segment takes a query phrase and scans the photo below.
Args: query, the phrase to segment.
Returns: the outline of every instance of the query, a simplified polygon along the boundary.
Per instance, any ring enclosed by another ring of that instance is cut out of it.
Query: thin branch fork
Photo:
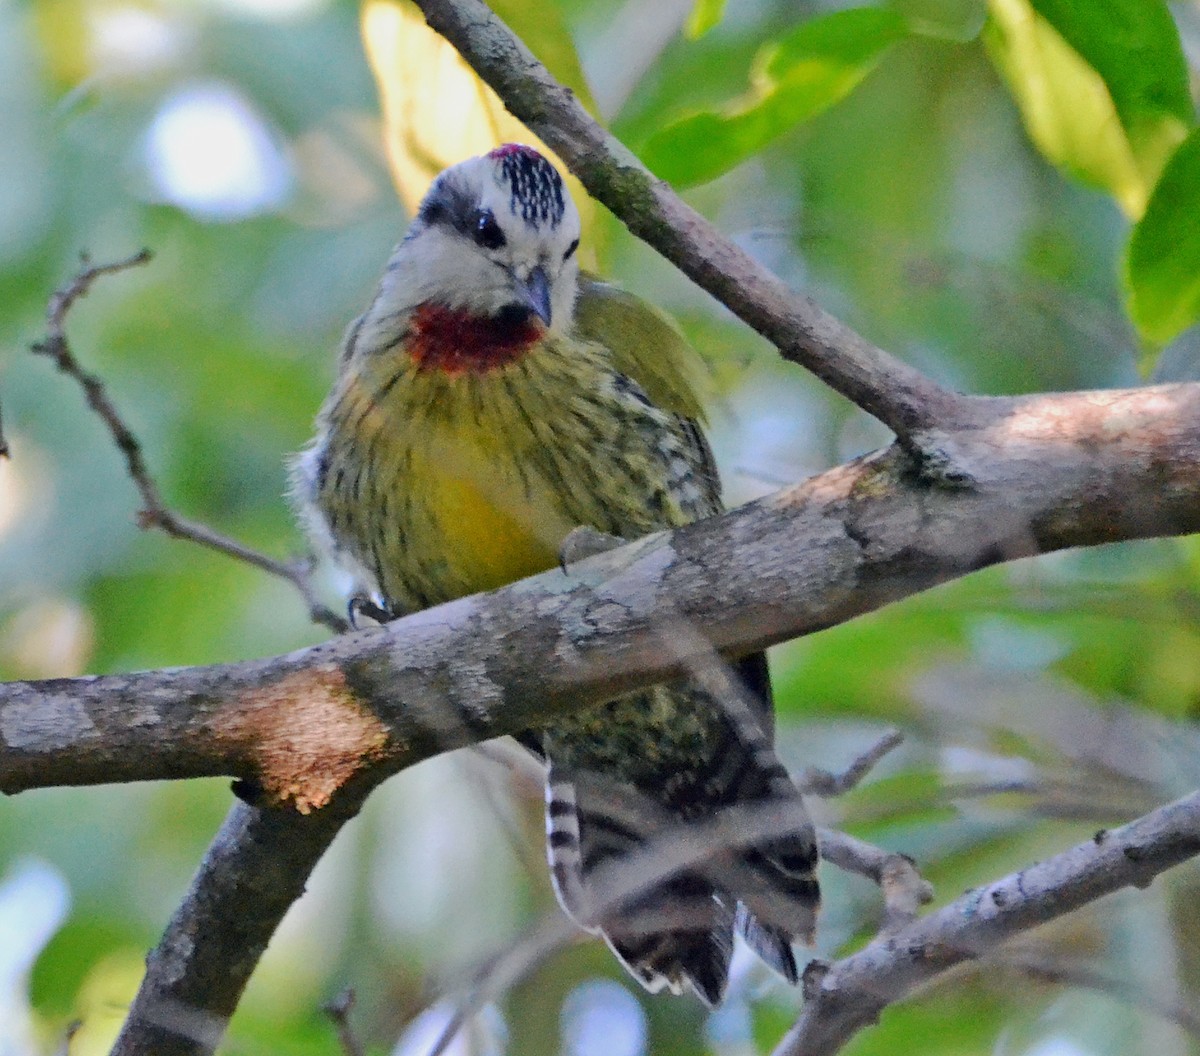
[[[151,251],[144,249],[130,257],[110,263],[94,264],[84,255],[79,272],[51,296],[46,313],[47,337],[31,346],[34,353],[50,357],[61,372],[74,379],[83,389],[88,405],[104,423],[125,460],[127,473],[137,488],[142,502],[137,521],[142,529],[156,528],[175,538],[189,540],[243,562],[291,583],[301,593],[312,619],[337,633],[347,630],[349,624],[320,601],[311,582],[312,560],[305,558],[281,562],[199,522],[184,517],[168,508],[146,463],[141,444],[110,397],[102,379],[84,369],[71,348],[65,330],[67,314],[78,300],[86,295],[99,278],[146,264],[151,260]]]

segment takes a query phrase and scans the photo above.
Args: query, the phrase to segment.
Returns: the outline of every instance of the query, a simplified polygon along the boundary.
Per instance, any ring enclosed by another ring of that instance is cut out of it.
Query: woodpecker
[[[508,144],[448,168],[436,178],[392,257],[370,306],[346,331],[335,384],[319,414],[315,441],[293,464],[293,494],[306,529],[354,580],[358,606],[390,617],[503,585],[556,566],[565,538],[578,526],[629,539],[721,512],[718,472],[700,426],[704,414],[694,392],[695,355],[667,317],[630,294],[579,271],[580,216],[555,167],[530,146]],[[764,655],[734,664],[738,691],[719,695],[691,679],[629,694],[518,738],[545,762],[548,858],[558,901],[583,926],[602,935],[630,973],[651,991],[690,989],[712,1007],[724,996],[735,932],[789,982],[798,979],[792,941],[811,941],[819,898],[815,833],[798,791],[774,754],[772,700]],[[758,808],[733,841],[714,847],[699,840],[742,807]],[[671,847],[688,851],[674,867],[655,866],[653,847]],[[639,860],[647,876],[604,901]]]

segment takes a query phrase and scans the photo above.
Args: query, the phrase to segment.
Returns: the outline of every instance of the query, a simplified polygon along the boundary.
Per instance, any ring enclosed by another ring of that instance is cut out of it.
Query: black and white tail
[[[814,830],[800,795],[753,717],[727,716],[727,741],[683,797],[663,797],[662,789],[632,788],[629,783],[589,772],[571,773],[550,761],[546,786],[548,855],[555,888],[563,908],[583,927],[602,935],[631,973],[653,993],[665,987],[678,994],[688,986],[710,1007],[720,1002],[726,987],[735,928],[766,963],[791,982],[798,980],[792,941],[812,942],[819,892],[814,873],[818,858]]]

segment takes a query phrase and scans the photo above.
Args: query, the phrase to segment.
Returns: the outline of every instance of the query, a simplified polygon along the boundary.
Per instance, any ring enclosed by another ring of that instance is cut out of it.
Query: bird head
[[[509,143],[481,156],[470,158],[443,171],[432,184],[409,231],[390,262],[376,307],[392,315],[429,305],[507,326],[530,324],[556,332],[566,331],[571,324],[578,277],[579,214],[554,166],[532,147]]]

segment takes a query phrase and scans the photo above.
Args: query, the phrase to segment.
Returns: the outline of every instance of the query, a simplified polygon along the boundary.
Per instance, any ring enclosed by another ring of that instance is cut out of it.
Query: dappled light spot
[[[640,1003],[623,985],[607,980],[596,979],[585,982],[569,994],[562,1008],[561,1021],[564,1052],[569,1056],[642,1056],[646,1051],[648,1027],[645,1013]]]
[[[70,900],[70,894],[66,881],[58,871],[44,862],[29,857],[15,862],[0,879],[0,1038],[0,1051],[7,1053],[35,1052],[34,1025],[29,998],[29,974],[38,956],[65,920]]]
[[[265,121],[243,97],[222,83],[206,83],[183,88],[165,101],[149,128],[144,144],[145,162],[156,198],[185,210],[203,221],[234,221],[277,209],[289,196],[292,185],[291,164]]]
[[[0,628],[0,662],[19,677],[28,678],[70,677],[83,673],[92,658],[95,645],[95,628],[92,616],[88,609],[69,598],[45,597],[22,607]]]

